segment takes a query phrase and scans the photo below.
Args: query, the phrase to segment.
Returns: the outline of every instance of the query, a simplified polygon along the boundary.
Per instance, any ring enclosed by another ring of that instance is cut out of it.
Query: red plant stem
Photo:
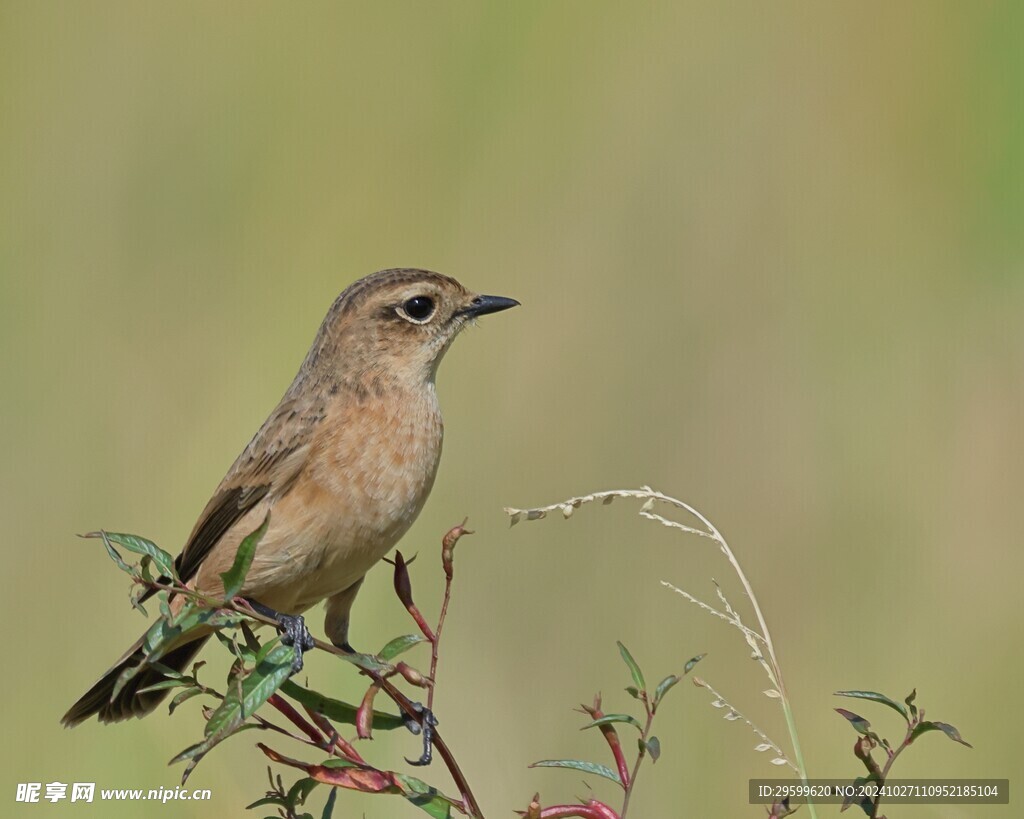
[[[624,819],[627,813],[628,808],[631,796],[639,770],[646,753],[646,741],[650,732],[654,716],[654,712],[652,710],[645,694],[643,700],[647,715],[646,723],[641,736],[641,741],[639,748],[638,755],[631,774],[628,785],[626,786],[624,799],[620,817]]]
[[[628,788],[632,780],[617,731],[612,725],[601,725],[600,729],[609,746],[615,760],[616,764],[623,788]],[[604,715],[599,712],[597,719],[601,718]]]
[[[319,746],[325,745],[329,738],[324,736],[311,724],[289,703],[276,692],[266,701],[275,708]]]
[[[436,636],[418,608],[415,604],[411,603],[407,605],[407,609],[426,639],[432,643],[436,641]]]
[[[330,743],[329,748],[334,755],[339,750],[352,761],[362,764],[366,764],[365,760],[347,740],[343,738],[335,727],[321,714],[305,706],[303,707],[320,730],[328,736]]]
[[[624,756],[618,733],[613,724],[605,724],[598,727],[608,744],[616,763],[620,779],[620,783],[623,788],[627,788],[631,780],[629,769]],[[595,722],[602,719],[606,716],[601,707],[601,697],[599,692],[595,697],[592,707],[581,703],[581,711],[587,713]]]
[[[431,682],[427,696],[427,708],[433,711],[433,705],[439,656],[439,647],[451,595],[452,581],[452,576],[451,572],[446,572],[445,593],[434,637],[431,641],[431,659],[429,675]]]
[[[561,819],[565,817],[579,817],[583,819],[620,819],[619,815],[612,808],[596,800],[590,800],[585,804],[553,806],[542,810],[540,814],[541,819]]]

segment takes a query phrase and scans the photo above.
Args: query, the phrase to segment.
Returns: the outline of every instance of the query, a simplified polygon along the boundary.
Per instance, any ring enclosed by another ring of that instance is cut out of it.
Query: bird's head
[[[390,269],[374,273],[355,282],[339,295],[325,318],[304,367],[313,369],[320,376],[333,377],[342,382],[374,383],[383,384],[397,382],[408,385],[432,381],[442,357],[460,331],[477,317],[517,306],[519,302],[511,298],[475,294],[453,278],[429,271],[414,269]]]

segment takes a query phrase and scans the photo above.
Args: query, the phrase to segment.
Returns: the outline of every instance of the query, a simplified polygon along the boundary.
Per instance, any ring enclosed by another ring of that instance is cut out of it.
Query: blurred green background
[[[124,725],[61,730],[58,717],[144,627],[127,603],[126,581],[95,544],[73,536],[98,527],[143,533],[176,552],[217,481],[288,385],[333,297],[352,280],[379,268],[406,264],[442,270],[477,290],[520,298],[523,308],[485,320],[452,348],[438,378],[448,437],[433,497],[402,548],[422,555],[413,575],[422,608],[435,612],[441,585],[435,562],[440,534],[467,514],[478,534],[462,542],[436,709],[490,815],[524,807],[536,789],[548,804],[588,792],[575,774],[526,769],[534,759],[583,756],[606,762],[606,750],[569,709],[602,689],[609,711],[630,706],[615,639],[626,642],[653,678],[708,650],[698,672],[781,742],[785,728],[737,634],[659,586],[664,578],[712,600],[712,575],[741,603],[733,576],[713,549],[638,518],[628,502],[509,529],[501,507],[538,505],[598,489],[650,484],[699,506],[728,537],[758,590],[781,655],[812,776],[854,775],[853,732],[833,711],[835,689],[867,687],[903,697],[914,685],[931,716],[957,725],[974,751],[929,735],[898,766],[903,776],[1014,777],[1021,775],[1019,695],[1024,637],[1020,497],[1024,479],[1023,6],[1019,3],[691,3],[91,4],[5,1],[0,6],[0,403],[3,419],[0,502],[5,531],[3,800],[12,805],[16,782],[95,781],[99,787],[173,787],[181,773],[165,762],[202,732],[196,706]],[[759,816],[746,802],[746,779],[777,774],[742,723],[724,722],[701,689],[677,689],[661,717],[662,762],[643,774],[634,804],[636,816]],[[190,782],[214,790],[211,803],[14,806],[7,815],[232,817],[265,790],[264,759],[246,732],[204,760]],[[352,642],[369,649],[410,628],[382,569],[372,574],[356,607]],[[355,697],[361,688],[344,665],[313,654],[306,669],[314,686]],[[399,801],[342,794],[337,815],[421,816]],[[899,816],[1008,816],[1013,807],[899,808]],[[384,736],[367,752],[386,765],[416,751],[411,736]],[[886,709],[858,709],[885,734],[898,733]],[[427,778],[448,785],[440,765]]]

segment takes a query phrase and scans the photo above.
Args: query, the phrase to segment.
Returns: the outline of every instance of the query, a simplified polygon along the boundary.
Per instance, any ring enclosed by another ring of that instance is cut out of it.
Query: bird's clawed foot
[[[422,733],[423,739],[423,753],[418,760],[405,759],[407,763],[414,766],[428,766],[432,760],[432,748],[434,728],[439,722],[431,710],[425,707],[420,702],[413,702],[412,706],[414,711],[421,716],[417,719],[408,715],[404,718],[406,727],[415,735]]]
[[[292,674],[298,673],[302,669],[304,652],[315,647],[315,641],[304,622],[304,618],[300,615],[279,615],[279,621],[282,634],[282,644],[294,647],[295,655],[292,666]]]
[[[303,658],[304,652],[315,647],[315,641],[305,624],[304,619],[301,615],[294,615],[282,614],[255,600],[246,599],[250,606],[258,613],[277,621],[282,637],[282,644],[294,647],[295,655],[292,665],[292,674],[298,673],[303,667]]]

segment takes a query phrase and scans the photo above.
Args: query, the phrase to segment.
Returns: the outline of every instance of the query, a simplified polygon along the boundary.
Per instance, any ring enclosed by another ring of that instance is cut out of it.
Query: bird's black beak
[[[520,305],[518,301],[514,299],[498,296],[482,295],[476,297],[464,308],[460,311],[463,315],[467,315],[474,318],[483,315],[502,311]]]

